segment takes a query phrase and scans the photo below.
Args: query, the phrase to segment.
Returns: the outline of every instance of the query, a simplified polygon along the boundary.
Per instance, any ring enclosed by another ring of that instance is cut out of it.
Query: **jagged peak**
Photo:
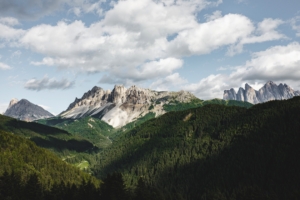
[[[8,109],[20,101],[16,98],[14,98],[12,99],[11,100],[9,104]]]
[[[94,86],[91,91],[103,90],[101,87],[95,86]]]
[[[247,82],[245,85],[245,90],[253,89]]]
[[[271,85],[276,84],[274,82],[269,80],[269,82],[268,80],[266,84],[273,84]]]
[[[296,91],[294,91],[291,87],[284,83],[284,84],[280,83],[279,85],[276,84],[272,81],[267,81],[258,91],[252,88],[249,84],[245,83],[245,91],[241,86],[239,89],[238,94],[243,93],[244,98],[242,99],[240,100],[244,101],[243,99],[244,99],[249,102],[254,104],[258,103],[262,103],[271,100],[278,99],[276,100],[286,99],[290,98],[294,96],[300,96],[300,92]],[[223,98],[225,99],[229,99],[230,98],[234,100],[234,96],[228,94],[231,92],[228,90],[224,90]],[[251,92],[255,90],[255,93]]]

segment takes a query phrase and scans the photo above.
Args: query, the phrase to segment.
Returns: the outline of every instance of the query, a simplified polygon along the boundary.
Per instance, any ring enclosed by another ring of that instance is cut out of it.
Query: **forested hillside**
[[[94,149],[94,145],[90,142],[81,137],[77,136],[77,137],[73,135],[66,131],[56,128],[32,122],[27,122],[14,119],[6,116],[0,115],[0,129],[10,133],[24,137],[33,141],[39,146],[49,149],[56,152],[60,153],[64,151],[69,151],[82,152]]]
[[[20,190],[24,189],[23,194],[27,195],[27,192],[32,193],[36,193],[36,195],[42,195],[43,191],[48,191],[60,184],[73,185],[76,187],[88,182],[94,186],[99,186],[99,181],[88,174],[82,172],[78,169],[66,163],[49,151],[36,146],[33,142],[10,133],[0,130],[0,150],[1,148],[0,157],[0,199],[12,197],[11,195],[22,195]],[[26,199],[26,196],[22,198],[19,196],[19,199]],[[30,189],[32,191],[26,191],[26,188]],[[18,198],[16,196],[12,199]],[[42,196],[38,197],[42,199]]]
[[[249,108],[253,106],[254,105],[248,102],[247,102],[232,100],[213,99],[208,100],[192,99],[190,102],[186,103],[177,102],[175,101],[168,104],[163,105],[164,110],[168,112],[171,111],[181,111],[193,108],[201,107],[206,105],[213,104],[231,106],[238,106],[242,107]]]
[[[109,135],[111,135],[114,130],[114,128],[105,122],[104,122],[99,119],[91,117],[86,117],[78,119],[70,119],[66,118],[66,119],[58,117],[53,117],[55,118],[51,118],[39,120],[38,119],[37,123],[43,124],[65,130],[72,134],[74,136],[78,136],[87,140],[100,149],[105,148],[111,144],[111,140],[109,139]]]
[[[100,153],[96,158],[97,165],[92,167],[98,176],[102,178],[108,173],[117,171],[122,173],[128,188],[134,188],[140,179],[145,182],[145,186],[150,191],[156,194],[156,199],[295,199],[299,198],[300,179],[299,162],[295,162],[300,154],[300,122],[300,98],[296,97],[289,100],[270,102],[256,105],[248,109],[234,106],[230,107],[222,105],[208,105],[198,108],[176,112],[170,112],[158,118],[150,120],[119,137],[111,146]]]

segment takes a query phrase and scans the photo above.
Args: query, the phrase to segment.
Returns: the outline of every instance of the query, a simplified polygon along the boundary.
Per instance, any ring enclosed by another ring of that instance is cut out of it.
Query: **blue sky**
[[[25,99],[42,106],[54,114],[58,114],[67,108],[69,104],[96,85],[106,89],[112,90],[115,84],[122,84],[128,87],[132,85],[159,90],[189,90],[201,99],[221,98],[225,89],[242,87],[246,82],[258,89],[269,80],[279,83],[286,83],[296,90],[300,90],[300,0],[294,0],[250,0],[125,0],[119,1],[99,0],[5,0],[0,2],[0,113],[4,112],[12,98]]]

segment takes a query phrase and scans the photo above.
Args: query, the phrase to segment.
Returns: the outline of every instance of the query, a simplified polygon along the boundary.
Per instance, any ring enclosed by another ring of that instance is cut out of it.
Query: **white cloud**
[[[294,86],[300,87],[297,82],[299,81],[300,73],[300,45],[297,41],[284,46],[275,46],[260,52],[253,53],[252,58],[245,63],[245,65],[236,67],[230,75],[224,74],[211,75],[199,81],[198,83],[188,84],[182,87],[182,88],[195,93],[198,97],[203,99],[222,98],[224,89],[236,88],[246,83],[246,82],[258,89],[269,80],[275,81],[279,83],[286,83],[293,87]]]
[[[211,75],[207,77],[202,79],[197,83],[188,84],[182,87],[182,89],[186,90],[191,92],[197,96],[201,99],[207,99],[218,98],[222,98],[222,94],[223,90],[227,89],[231,86],[227,84],[227,80],[229,79],[227,75],[219,74],[215,75]],[[236,80],[231,80],[234,81]]]
[[[15,51],[14,51],[11,56],[13,58],[19,58],[22,54],[23,53],[19,50]]]
[[[164,59],[160,59],[159,61],[153,61],[146,63],[142,65],[140,70],[135,73],[138,73],[134,76],[136,77],[140,77],[144,79],[148,78],[152,79],[153,78],[164,76],[165,76],[172,73],[173,71],[182,67],[183,63],[183,61],[175,58],[168,58]]]
[[[239,43],[238,42],[243,38],[249,37],[255,28],[251,21],[246,17],[242,15],[234,14],[229,14],[220,18],[198,25],[191,29],[186,30],[179,33],[177,38],[176,38],[169,44],[168,51],[171,55],[174,54],[179,56],[182,55],[206,54],[223,46]]]
[[[258,23],[258,26],[256,32],[257,32],[257,36],[255,35],[248,38],[244,38],[241,42],[243,44],[256,43],[274,40],[283,39],[281,38],[286,38],[286,36],[280,33],[276,30],[274,29],[278,28],[278,26],[284,23],[282,20],[276,19],[266,18],[268,19],[264,19],[262,22]]]
[[[185,30],[179,33],[177,37],[172,41],[171,41],[167,51],[172,55],[176,55],[180,56],[185,55],[195,55],[207,54],[221,47],[230,45],[228,51],[228,55],[233,55],[242,51],[244,44],[257,43],[285,38],[285,35],[281,34],[275,30],[283,21],[276,19],[265,19],[255,27],[255,26],[250,19],[242,15],[236,14],[228,14],[220,18],[220,13],[215,13],[212,19],[210,17],[208,22],[200,24],[191,29]]]
[[[39,106],[46,110],[49,110],[50,108],[51,107],[39,104],[38,106]]]
[[[70,12],[73,13],[78,17],[80,16],[82,12],[81,13],[81,8],[77,7],[75,7],[69,10],[69,14]]]
[[[169,59],[178,60],[184,56],[206,54],[212,51],[225,46],[229,47],[229,55],[242,51],[244,44],[278,39],[285,37],[274,30],[283,22],[279,20],[266,19],[256,26],[246,16],[235,14],[230,14],[222,16],[220,11],[216,11],[209,17],[210,21],[200,24],[196,18],[196,13],[205,7],[218,5],[223,1],[189,0],[145,0],[141,1],[127,0],[114,3],[112,9],[108,10],[102,20],[88,26],[79,20],[69,23],[61,21],[54,25],[42,24],[31,28],[20,38],[20,43],[27,48],[45,56],[42,60],[31,62],[35,65],[44,65],[90,73],[103,72],[114,78],[103,76],[100,82],[110,82],[114,80],[126,82],[144,81],[170,75],[179,67],[172,68],[174,63],[162,68],[152,66]],[[76,7],[78,16],[82,12],[93,12],[100,4],[95,5],[90,3],[84,10],[84,6]],[[156,72],[150,72],[149,68],[155,68]],[[170,37],[175,39],[168,42]]]
[[[20,24],[18,20],[18,19],[11,17],[3,17],[1,18],[0,19],[0,23],[10,26],[15,26]]]
[[[25,32],[24,30],[20,29],[16,29],[5,24],[0,23],[0,42],[2,38],[2,40],[8,40],[6,41],[12,40],[16,40],[20,38]]]
[[[74,86],[74,82],[69,81],[66,79],[62,79],[58,81],[59,80],[53,79],[55,78],[50,79],[46,76],[40,80],[36,79],[31,79],[26,82],[24,86],[26,89],[39,91],[42,90],[49,89],[47,90],[56,89],[68,89]]]
[[[213,12],[211,15],[207,15],[203,16],[206,18],[206,21],[213,21],[214,20],[222,17],[222,11],[217,10],[218,11]]]
[[[252,59],[246,62],[244,66],[238,68],[231,76],[233,78],[242,77],[242,80],[271,80],[275,81],[280,80],[299,80],[300,74],[300,45],[297,41],[284,46],[275,46],[268,49],[264,51],[257,52],[252,54]]]
[[[0,62],[0,69],[3,70],[12,69],[10,68],[13,68],[8,65],[4,63]]]
[[[73,6],[68,11],[69,13],[73,13],[78,17],[80,17],[82,14],[87,13],[95,13],[99,15],[100,16],[102,16],[104,12],[101,5],[106,1],[104,0],[100,0],[97,2],[93,2],[78,0],[78,1],[76,4],[74,1],[72,5],[71,1],[69,4]]]
[[[172,73],[176,70],[182,67],[183,63],[183,61],[179,59],[173,58],[167,58],[165,59],[161,59],[157,61],[153,61],[145,63],[138,68],[133,68],[129,71],[128,69],[111,71],[111,73],[108,77],[107,75],[103,76],[99,82],[102,83],[109,83],[111,84],[122,83],[125,85],[145,80],[153,79],[161,77],[164,77]]]
[[[296,33],[296,34],[299,38],[300,36],[300,16],[298,16],[290,20],[291,25],[294,31],[295,29]]]
[[[187,83],[187,80],[186,80],[181,77],[180,77],[179,73],[175,73],[163,78],[159,79],[151,84],[150,87],[151,88],[158,91],[164,91],[168,90],[173,87],[175,86],[179,86],[183,84]]]
[[[192,28],[197,23],[193,12],[195,11],[194,4],[200,5],[202,1],[184,1],[179,1],[169,6],[165,6],[160,2],[156,3],[150,0],[140,1],[120,1],[114,5],[113,9],[108,11],[103,20],[88,27],[82,21],[75,21],[69,24],[65,22],[59,22],[56,26],[44,25],[40,25],[30,29],[21,40],[22,44],[38,53],[45,55],[44,60],[32,62],[32,64],[39,65],[48,65],[57,66],[61,68],[72,68],[81,70],[87,72],[106,72],[120,76],[124,73],[118,73],[125,71],[129,77],[133,74],[138,75],[133,79],[141,79],[141,76],[148,79],[140,70],[147,70],[142,68],[157,60],[163,60],[168,58],[164,52],[167,44],[167,36],[188,28]],[[135,73],[127,73],[132,70]],[[142,8],[146,8],[147,12]]]

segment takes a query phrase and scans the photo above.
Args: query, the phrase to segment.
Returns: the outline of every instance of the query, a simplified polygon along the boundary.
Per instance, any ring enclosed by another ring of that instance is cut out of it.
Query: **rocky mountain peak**
[[[264,85],[276,85],[273,81],[269,81]]]
[[[155,91],[138,87],[134,85],[127,89],[122,85],[115,85],[112,91],[105,91],[99,87],[95,87],[83,95],[80,99],[76,98],[74,102],[70,104],[67,110],[59,115],[65,118],[79,118],[89,116],[100,118],[104,121],[115,127],[122,126],[150,112],[155,112],[157,116],[165,113],[162,105],[171,101],[187,102],[196,97],[190,93],[185,91],[175,92],[159,91]],[[149,110],[149,109],[152,104],[153,109]]]
[[[51,113],[45,110],[41,107],[32,103],[25,99],[21,99],[20,101],[11,101],[9,106],[4,115],[12,117],[18,119],[26,121],[32,121],[45,118],[54,117]]]
[[[111,96],[111,100],[112,102],[117,104],[124,103],[126,99],[126,88],[122,85],[115,85],[113,90],[112,91]]]
[[[11,100],[9,104],[8,109],[17,103],[18,103],[18,99],[14,98],[12,99]]]
[[[245,90],[248,90],[253,89],[247,82],[245,85]]]
[[[246,101],[254,104],[261,103],[272,100],[278,100],[287,99],[291,98],[295,96],[300,96],[300,92],[299,91],[295,91],[289,86],[285,84],[280,83],[278,86],[272,81],[268,81],[264,86],[257,91],[253,89],[250,85],[246,83],[245,86],[245,91],[243,88],[239,88],[239,90],[237,94],[232,88],[229,90],[224,90],[223,99],[226,100],[231,100]]]

